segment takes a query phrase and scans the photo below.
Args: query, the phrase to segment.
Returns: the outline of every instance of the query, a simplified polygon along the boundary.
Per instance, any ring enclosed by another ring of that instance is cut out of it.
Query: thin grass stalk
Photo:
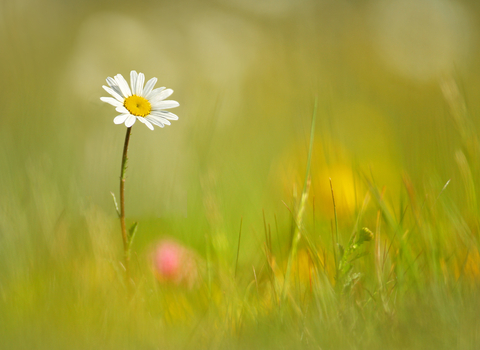
[[[339,277],[339,261],[342,257],[340,255],[340,251],[339,253],[338,260],[336,252],[338,248],[339,241],[338,236],[338,222],[336,206],[335,198],[334,193],[333,186],[331,178],[329,178],[330,187],[331,191],[333,205],[334,215],[334,222],[335,226],[334,231],[332,229],[333,248],[335,264],[335,279],[337,284]],[[335,233],[334,237],[333,233]]]
[[[235,272],[234,276],[236,279],[237,274],[238,262],[240,248],[241,236],[242,230],[243,218],[242,216],[240,223],[239,236],[238,240],[237,253],[235,267]]]
[[[314,108],[313,112],[310,136],[310,141],[305,176],[302,193],[297,213],[295,218],[294,231],[292,238],[292,242],[289,255],[281,297],[281,302],[284,302],[289,287],[292,267],[294,259],[296,256],[298,246],[301,236],[301,230],[305,208],[308,196],[308,191],[310,184],[309,175],[310,177],[311,158],[313,147],[317,109],[317,98],[315,98]]]

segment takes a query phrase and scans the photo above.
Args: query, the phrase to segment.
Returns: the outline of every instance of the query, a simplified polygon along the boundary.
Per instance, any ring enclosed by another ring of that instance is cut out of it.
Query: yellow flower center
[[[143,97],[135,95],[133,95],[125,99],[124,103],[124,107],[133,115],[137,116],[144,117],[150,114],[151,110],[151,105],[149,101]]]

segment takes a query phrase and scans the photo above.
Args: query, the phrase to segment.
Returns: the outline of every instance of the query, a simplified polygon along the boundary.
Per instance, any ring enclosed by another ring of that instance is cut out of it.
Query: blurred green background
[[[252,269],[265,263],[264,222],[271,226],[278,265],[283,267],[288,253],[292,211],[303,185],[314,102],[318,100],[308,211],[315,239],[332,254],[331,231],[333,216],[329,177],[336,192],[341,238],[347,241],[368,188],[367,177],[384,193],[386,205],[400,217],[414,191],[420,207],[442,193],[449,214],[429,214],[430,229],[439,232],[428,245],[438,265],[444,255],[459,261],[444,268],[458,277],[460,267],[469,263],[470,243],[477,244],[478,220],[476,179],[478,174],[477,113],[480,109],[479,29],[480,5],[477,1],[425,0],[351,1],[307,0],[116,1],[0,0],[0,326],[0,342],[7,348],[65,348],[74,338],[75,348],[192,348],[271,347],[353,348],[382,347],[383,338],[349,333],[335,323],[333,335],[305,344],[300,332],[263,305],[260,312],[249,302],[250,321],[232,327],[228,320],[243,292],[253,281]],[[114,108],[100,101],[106,77],[121,73],[127,80],[131,69],[159,79],[157,85],[173,88],[179,120],[152,132],[138,122],[133,128],[127,174],[126,210],[128,222],[140,221],[134,248],[139,290],[135,308],[126,310],[118,263],[121,258],[120,232],[110,192],[117,192],[125,125],[113,125]],[[194,292],[159,286],[147,265],[154,242],[166,237],[174,238],[197,253],[209,272],[213,263],[214,277],[202,270],[200,280],[209,285]],[[409,329],[389,339],[401,349],[401,336],[417,339],[406,346],[442,345]],[[243,232],[238,261],[238,285],[229,280],[235,268],[240,220]],[[456,234],[471,237],[442,256],[442,247],[456,240]],[[478,252],[470,268],[473,280],[480,279]],[[248,341],[225,335],[245,327]],[[236,295],[216,300],[212,288]],[[478,339],[478,321],[471,320],[471,339]],[[376,209],[372,209],[370,228],[375,229]],[[411,232],[424,227],[412,218]],[[425,324],[426,333],[444,332]],[[258,321],[262,311],[273,323]],[[211,317],[211,304],[223,304]],[[426,324],[437,318],[425,312]],[[426,251],[418,241],[412,250]]]

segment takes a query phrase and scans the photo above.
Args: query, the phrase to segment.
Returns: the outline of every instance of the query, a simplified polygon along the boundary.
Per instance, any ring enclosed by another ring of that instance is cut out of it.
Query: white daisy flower
[[[106,80],[109,86],[102,86],[112,97],[102,97],[99,99],[116,107],[116,111],[122,114],[114,118],[114,124],[120,124],[125,123],[125,126],[130,127],[134,124],[137,119],[146,125],[149,129],[153,130],[155,125],[162,127],[171,124],[169,120],[178,120],[178,116],[165,110],[179,106],[178,101],[169,100],[165,100],[173,93],[173,89],[167,89],[163,87],[152,89],[157,81],[155,77],[149,80],[144,86],[145,78],[144,74],[132,70],[130,74],[131,80],[131,88],[120,73],[113,78],[109,77]]]

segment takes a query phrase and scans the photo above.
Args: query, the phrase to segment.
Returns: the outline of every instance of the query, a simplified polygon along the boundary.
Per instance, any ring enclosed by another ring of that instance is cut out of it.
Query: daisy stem
[[[126,178],[127,158],[128,147],[131,133],[131,127],[128,127],[126,133],[123,151],[120,180],[120,219],[122,235],[124,251],[125,275],[126,282],[127,288],[131,289],[130,288],[130,270],[129,266],[130,260],[130,247],[127,234],[125,219],[125,182]]]

